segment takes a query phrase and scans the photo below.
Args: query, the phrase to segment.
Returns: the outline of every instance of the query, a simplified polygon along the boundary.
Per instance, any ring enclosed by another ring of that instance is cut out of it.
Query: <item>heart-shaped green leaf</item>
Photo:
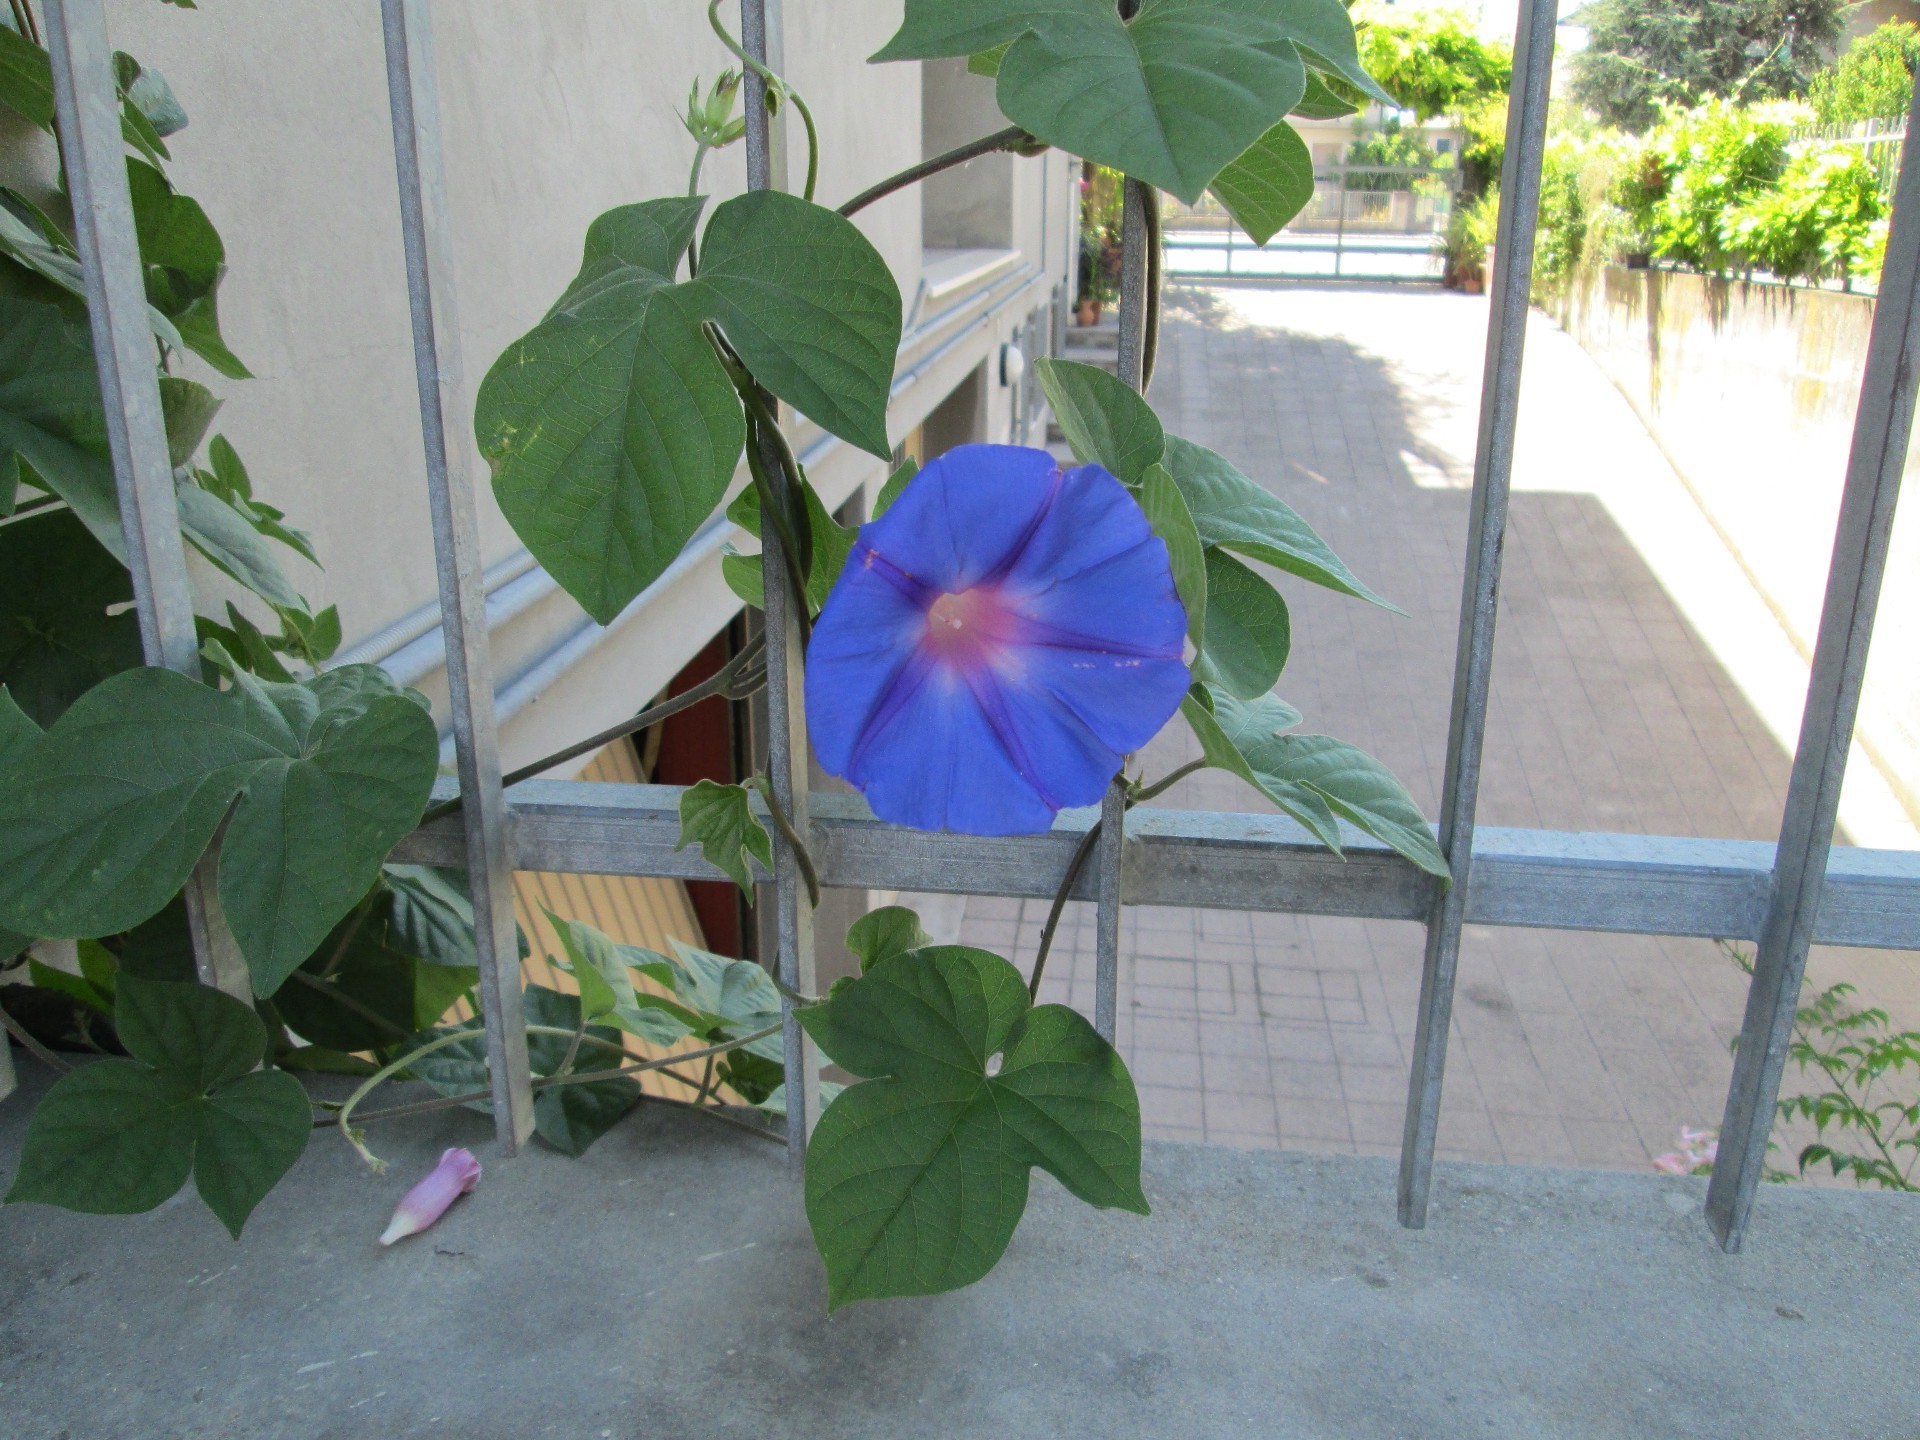
[[[437,735],[427,710],[373,667],[349,665],[295,686],[264,683],[242,674],[234,690],[220,692],[163,669],[135,669],[110,678],[76,702],[0,781],[0,924],[48,936],[102,935],[125,930],[158,911],[180,887],[231,808],[219,869],[221,899],[258,993],[269,996],[371,886],[387,851],[416,824],[428,798],[438,759]]]
[[[1383,842],[1430,874],[1446,879],[1451,873],[1423,814],[1402,785],[1384,765],[1349,744],[1327,736],[1290,734],[1271,736],[1249,752],[1249,761],[1265,776],[1306,787],[1324,798],[1334,813]]]
[[[871,911],[859,918],[849,929],[846,939],[847,949],[860,960],[863,973],[884,960],[931,946],[933,941],[923,928],[916,912],[904,906],[886,906]]]
[[[510,523],[547,570],[597,619],[607,622],[664,571],[718,503],[733,476],[746,434],[739,400],[702,327],[715,322],[760,382],[834,433],[885,455],[885,409],[902,324],[898,290],[877,251],[848,220],[794,196],[758,191],[719,205],[706,228],[700,279],[674,282],[698,212],[696,201],[649,202],[607,213],[590,228],[580,272],[545,320],[501,355],[480,388],[475,419],[477,439],[493,465],[495,494]]]
[[[1153,464],[1144,472],[1139,492],[1139,502],[1155,534],[1166,544],[1177,593],[1187,614],[1188,636],[1198,647],[1203,641],[1209,605],[1209,573],[1203,548],[1188,505],[1163,465]]]
[[[697,1021],[679,1007],[661,1003],[656,996],[635,991],[631,969],[663,958],[651,952],[619,944],[591,925],[547,913],[566,950],[571,972],[579,987],[582,1007],[590,1021],[610,1023],[651,1043],[667,1047],[693,1034]]]
[[[125,568],[97,542],[71,512],[63,511],[19,520],[0,529],[0,681],[39,726],[51,725],[85,691],[110,675],[141,664],[138,618],[131,612],[132,584]]]
[[[1205,639],[1196,672],[1242,699],[1253,700],[1268,694],[1279,679],[1290,654],[1290,616],[1285,601],[1268,581],[1221,549],[1209,546],[1204,553],[1208,584]]]
[[[738,399],[698,326],[698,318],[665,280],[605,259],[627,283],[589,282],[571,301],[507,350],[482,382],[475,411],[477,440],[492,464],[495,496],[509,522],[544,568],[597,620],[608,623],[670,564],[722,497],[741,453],[746,431]]]
[[[1316,192],[1311,152],[1296,131],[1285,122],[1279,122],[1216,176],[1210,187],[1237,225],[1258,244],[1263,246],[1311,203]]]
[[[1137,177],[1195,204],[1214,177],[1306,97],[1310,68],[1331,70],[1386,101],[1359,63],[1352,25],[1341,0],[1144,0],[1129,22],[1109,0],[908,0],[902,29],[874,59],[917,59],[981,53],[1011,42],[997,64],[997,95],[1004,114],[1042,140]]]
[[[697,843],[704,859],[729,875],[750,896],[755,879],[750,862],[758,861],[764,873],[770,874],[774,866],[770,836],[752,810],[746,787],[702,780],[683,793],[680,805],[681,835],[675,851]]]
[[[1342,848],[1336,816],[1375,837],[1424,870],[1445,879],[1450,873],[1425,819],[1405,789],[1386,767],[1352,746],[1331,737],[1280,733],[1301,722],[1299,712],[1273,695],[1245,702],[1224,689],[1208,686],[1205,705],[1195,695],[1182,702],[1182,712],[1200,740],[1208,763],[1241,776],[1338,854]]]
[[[536,1132],[548,1145],[577,1157],[639,1102],[643,1091],[631,1077],[614,1077],[580,1084],[542,1088],[535,1097]],[[538,1077],[556,1076],[565,1061],[581,1017],[581,998],[539,986],[528,986],[522,995],[527,1024],[567,1033],[529,1034],[528,1052],[531,1071]],[[485,1031],[477,1020],[459,1028],[466,1038],[409,1062],[409,1072],[445,1096],[456,1096],[488,1090]],[[601,1043],[579,1049],[571,1073],[579,1074],[618,1066],[621,1057],[608,1047],[620,1044],[619,1031],[609,1026],[589,1024],[583,1034]],[[417,1037],[407,1048],[454,1032],[440,1028]],[[469,1101],[469,1108],[490,1114],[490,1101]]]
[[[903,325],[900,292],[883,259],[853,223],[828,209],[774,190],[739,195],[716,208],[702,241],[700,278],[688,288],[700,291],[702,312],[716,321],[759,382],[827,430],[884,459],[892,452],[886,434],[886,406]]]
[[[1299,713],[1272,696],[1250,707],[1240,705],[1230,692],[1211,686],[1199,686],[1182,701],[1181,711],[1201,744],[1203,755],[1209,765],[1232,773],[1263,794],[1336,854],[1342,853],[1339,826],[1325,800],[1306,787],[1263,774],[1253,766],[1245,751],[1280,729],[1300,721]]]
[[[982,951],[938,946],[893,956],[835,987],[828,999],[798,1012],[802,1023],[831,1059],[865,1078],[827,1106],[809,1147],[805,1197],[810,1224],[827,1267],[831,1307],[862,1298],[935,1293],[969,1284],[992,1268],[1006,1248],[1025,1206],[1030,1168],[1039,1165],[1092,1205],[1148,1212],[1140,1184],[1140,1123],[1137,1097],[1123,1062],[1079,1014],[1060,1006],[1030,1007],[1024,981],[1007,961]]]
[[[120,525],[113,472],[106,456],[105,422],[92,352],[83,327],[72,326],[57,307],[0,295],[0,468],[10,481],[17,478],[42,487],[66,502],[102,546],[124,563],[126,551]]]
[[[1274,494],[1255,483],[1219,454],[1176,436],[1166,437],[1164,462],[1187,501],[1203,542],[1235,551],[1334,590],[1404,614],[1363,584],[1305,521]]]
[[[1104,369],[1081,363],[1044,358],[1035,361],[1035,372],[1064,435],[1080,462],[1099,464],[1129,486],[1139,486],[1147,467],[1161,460],[1167,441],[1158,417],[1141,396]]]
[[[266,1029],[249,1007],[221,993],[199,985],[149,981],[121,974],[115,1016],[117,1033],[135,1058],[94,1063],[61,1078],[44,1098],[30,1123],[8,1203],[35,1201],[93,1214],[129,1214],[150,1210],[174,1194],[191,1174],[204,1200],[236,1238],[253,1209],[301,1155],[311,1132],[311,1109],[299,1081],[279,1070],[254,1071],[265,1049]]]

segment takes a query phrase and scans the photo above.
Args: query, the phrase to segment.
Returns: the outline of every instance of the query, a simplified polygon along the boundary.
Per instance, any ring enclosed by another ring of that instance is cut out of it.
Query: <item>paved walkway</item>
[[[1775,836],[1789,767],[1777,702],[1756,709],[1748,691],[1804,689],[1804,674],[1769,675],[1765,609],[1716,611],[1695,592],[1728,593],[1705,526],[1625,403],[1566,335],[1534,317],[1480,816],[1484,824],[1764,839]],[[1441,787],[1487,303],[1446,293],[1300,288],[1187,290],[1168,319],[1152,399],[1171,430],[1219,450],[1305,515],[1360,574],[1410,612],[1403,619],[1287,579],[1295,650],[1280,688],[1316,729],[1353,741],[1387,762],[1433,815]],[[1403,923],[1143,908],[1127,912],[1119,1039],[1139,1082],[1150,1135],[1244,1146],[1391,1153],[1399,1143],[1419,984],[1422,932]],[[1443,1158],[1639,1169],[1675,1146],[1679,1128],[1719,1123],[1745,981],[1710,942],[1469,928],[1439,1138]],[[1839,950],[1815,954],[1815,980],[1852,979],[1899,1018],[1920,1022],[1920,968],[1911,957]],[[972,899],[962,936],[1030,964],[1046,904]],[[1092,914],[1067,920],[1047,979],[1048,996],[1092,1009]],[[1186,780],[1161,802],[1179,809],[1270,810],[1255,794],[1218,771]],[[1159,775],[1199,753],[1178,722],[1148,750],[1147,772]],[[1846,810],[1900,839],[1866,776]],[[1735,654],[1750,673],[1739,684],[1719,656]]]

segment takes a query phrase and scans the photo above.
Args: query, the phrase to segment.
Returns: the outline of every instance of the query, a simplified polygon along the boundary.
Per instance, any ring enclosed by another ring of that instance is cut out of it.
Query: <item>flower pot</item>
[[[1093,327],[1099,323],[1102,307],[1101,302],[1094,300],[1084,300],[1079,303],[1076,313],[1077,323],[1083,327]]]

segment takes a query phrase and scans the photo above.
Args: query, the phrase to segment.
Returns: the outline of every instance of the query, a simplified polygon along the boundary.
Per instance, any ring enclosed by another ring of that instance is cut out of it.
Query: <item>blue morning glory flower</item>
[[[1060,809],[1097,804],[1128,753],[1145,745],[1174,714],[1191,681],[1182,653],[1187,620],[1172,578],[1167,550],[1124,485],[1097,465],[1063,471],[1045,450],[969,444],[924,467],[882,518],[863,527],[814,631],[807,663],[807,720],[822,766],[860,789],[879,818],[914,828],[994,835],[1042,832]]]

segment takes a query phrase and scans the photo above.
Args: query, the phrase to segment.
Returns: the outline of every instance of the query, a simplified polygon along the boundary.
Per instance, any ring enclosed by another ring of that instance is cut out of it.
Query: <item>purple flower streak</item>
[[[916,828],[993,835],[1044,832],[1060,809],[1097,804],[1127,754],[1145,745],[1173,715],[1191,680],[1182,656],[1186,617],[1175,590],[1165,546],[1122,484],[1098,465],[1063,472],[1044,450],[972,444],[926,465],[883,518],[863,528],[815,629],[808,657],[807,717],[814,746],[823,766],[861,789],[879,818]]]
[[[425,1230],[437,1221],[459,1196],[471,1192],[479,1182],[482,1168],[471,1152],[463,1148],[452,1148],[445,1151],[438,1164],[402,1198],[379,1242],[383,1247]]]

